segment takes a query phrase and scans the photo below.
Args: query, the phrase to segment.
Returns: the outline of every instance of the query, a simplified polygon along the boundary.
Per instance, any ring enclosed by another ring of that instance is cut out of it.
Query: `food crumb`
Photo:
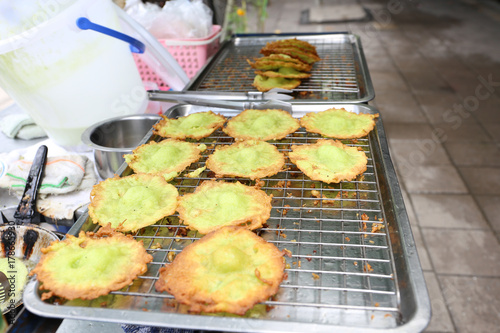
[[[372,228],[371,232],[374,233],[381,230],[382,229],[386,227],[381,223],[374,223],[372,224]]]
[[[312,276],[314,280],[316,280],[320,279],[320,276],[318,274],[312,273]]]
[[[155,245],[151,246],[151,249],[161,249],[162,247],[160,243],[158,241]]]
[[[266,183],[262,180],[258,179],[257,178],[255,186],[258,188],[260,188],[264,186],[265,184]]]
[[[368,263],[367,262],[364,268],[365,272],[373,272],[373,270],[372,266]]]
[[[172,262],[174,259],[176,254],[174,253],[176,252],[171,251],[167,254],[167,258],[169,262]]]

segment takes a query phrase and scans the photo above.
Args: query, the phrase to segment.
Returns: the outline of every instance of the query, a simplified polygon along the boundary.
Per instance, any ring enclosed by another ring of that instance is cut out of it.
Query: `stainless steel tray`
[[[129,287],[91,301],[68,301],[56,304],[52,301],[41,302],[36,281],[28,285],[24,298],[27,308],[34,313],[43,316],[92,320],[153,326],[176,327],[237,332],[353,332],[418,332],[425,328],[430,319],[430,304],[423,276],[399,186],[389,154],[381,119],[367,138],[343,141],[347,144],[363,148],[368,157],[368,168],[364,175],[353,181],[330,185],[310,180],[288,162],[286,171],[265,179],[264,190],[273,196],[272,214],[265,228],[258,230],[258,234],[281,249],[291,250],[292,258],[286,258],[288,278],[282,283],[277,296],[264,303],[269,311],[256,311],[247,317],[186,314],[169,294],[155,292],[154,286],[159,270],[168,260],[170,252],[177,253],[200,236],[194,231],[186,232],[185,226],[179,224],[177,215],[163,219],[155,225],[143,229],[135,235],[154,257],[145,275],[141,276]],[[282,151],[289,151],[291,144],[305,144],[313,142],[320,137],[300,129],[286,138],[273,143]],[[201,161],[190,166],[188,172],[199,168],[216,146],[230,144],[233,140],[219,131],[203,141],[209,147]],[[181,194],[191,192],[204,180],[211,178],[210,171],[206,170],[197,178],[177,177],[174,182]],[[202,107],[184,105],[171,108],[166,115],[175,117],[206,110]],[[306,103],[293,105],[293,116],[300,117],[307,112],[324,110],[325,106]],[[71,233],[97,230],[86,213],[76,223]],[[347,109],[355,112],[374,113],[374,108],[364,105],[343,105]],[[236,115],[236,111],[212,109],[227,116]],[[132,171],[122,164],[122,175],[129,175]],[[313,189],[329,199],[319,199],[313,195]],[[144,141],[160,139],[146,137]],[[158,242],[162,248],[155,248]]]
[[[237,36],[224,43],[218,52],[196,77],[187,85],[186,90],[197,90],[236,91],[243,92],[256,90],[252,85],[255,75],[253,70],[246,60],[264,56],[258,52],[267,42],[288,38],[297,38],[307,41],[315,46],[321,59],[313,65],[310,78],[302,80],[301,85],[296,88],[293,95],[296,100],[302,100],[325,104],[336,103],[353,103],[366,102],[374,98],[375,94],[364,55],[360,39],[356,35],[341,33],[331,33],[327,34],[290,34],[268,35],[262,34]]]

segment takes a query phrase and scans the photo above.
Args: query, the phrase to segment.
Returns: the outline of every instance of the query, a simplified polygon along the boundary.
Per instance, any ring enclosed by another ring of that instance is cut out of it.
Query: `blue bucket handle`
[[[138,40],[130,36],[109,28],[103,26],[92,22],[86,17],[81,17],[76,20],[76,24],[80,29],[85,30],[93,30],[101,33],[121,40],[125,42],[129,43],[130,50],[135,53],[141,54],[145,52],[145,48],[146,48],[144,44]]]

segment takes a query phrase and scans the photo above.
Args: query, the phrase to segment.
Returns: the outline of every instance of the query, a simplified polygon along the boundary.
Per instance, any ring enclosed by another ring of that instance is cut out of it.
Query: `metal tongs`
[[[152,90],[148,91],[148,96],[151,101],[162,101],[175,102],[183,104],[190,104],[211,107],[217,107],[229,109],[243,110],[248,109],[282,109],[292,114],[292,104],[284,101],[293,99],[293,97],[285,94],[293,91],[279,88],[275,88],[267,92],[248,92],[244,93],[238,92],[199,91],[181,91],[183,92]]]

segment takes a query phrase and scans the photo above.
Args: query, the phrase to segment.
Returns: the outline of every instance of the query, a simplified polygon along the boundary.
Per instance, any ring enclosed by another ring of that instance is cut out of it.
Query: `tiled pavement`
[[[357,2],[372,13],[372,20],[361,22],[345,22],[307,25],[299,23],[300,12],[311,6],[329,6],[347,3],[343,1],[270,0],[269,15],[265,32],[316,32],[347,31],[360,35],[376,94],[375,100],[370,103],[380,110],[389,141],[392,157],[397,169],[407,209],[431,299],[433,316],[426,332],[498,332],[500,325],[500,40],[500,3],[487,1],[429,0],[362,0]]]

